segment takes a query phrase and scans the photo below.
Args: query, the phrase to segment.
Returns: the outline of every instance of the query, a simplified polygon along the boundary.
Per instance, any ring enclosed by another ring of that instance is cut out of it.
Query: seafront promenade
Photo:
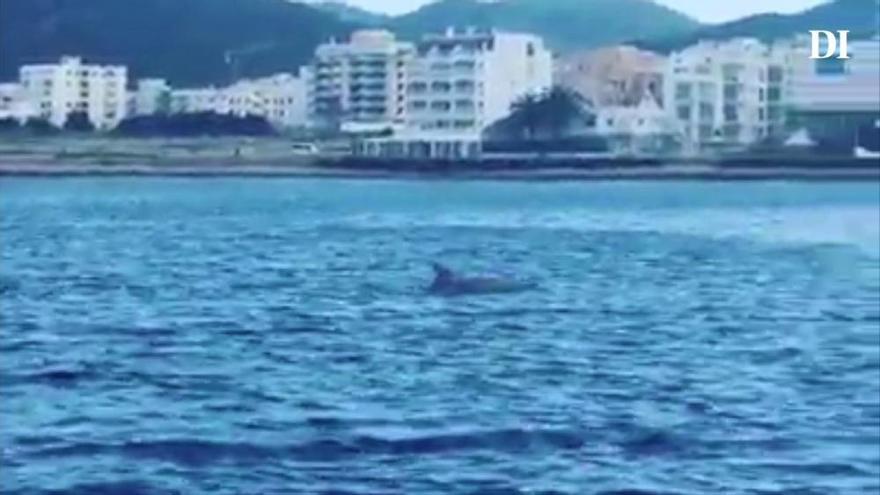
[[[880,180],[880,161],[839,157],[793,156],[717,158],[577,156],[556,155],[490,156],[477,160],[449,162],[431,161],[359,159],[342,153],[303,154],[295,150],[291,139],[281,138],[193,138],[159,139],[77,138],[65,137],[0,140],[0,176],[238,176],[478,179],[519,180],[679,180],[760,180],[783,179],[822,180]]]

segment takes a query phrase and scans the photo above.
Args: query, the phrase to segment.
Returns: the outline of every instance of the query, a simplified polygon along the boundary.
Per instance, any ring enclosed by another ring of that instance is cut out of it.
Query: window
[[[744,67],[740,64],[724,64],[722,67],[722,73],[725,80],[732,81],[737,81],[741,72],[743,71]]]
[[[676,99],[685,99],[690,98],[691,94],[691,83],[677,83],[675,89]]]
[[[677,106],[677,112],[676,112],[678,119],[683,120],[690,120],[691,116],[691,109],[689,105]]]
[[[699,108],[699,116],[700,120],[710,120],[714,119],[714,106],[709,103],[700,103]]]
[[[768,90],[767,95],[768,101],[779,101],[781,98],[781,88],[777,87],[769,87]]]
[[[475,88],[473,81],[465,80],[460,80],[455,82],[455,87],[456,91],[461,92],[472,92]]]
[[[451,108],[451,103],[447,101],[435,101],[431,103],[431,109],[437,111],[449,111]]]
[[[724,118],[725,122],[734,122],[738,121],[738,111],[736,105],[724,105]]]
[[[723,96],[725,100],[735,100],[739,98],[740,90],[739,85],[735,84],[726,84],[724,87],[724,91]]]

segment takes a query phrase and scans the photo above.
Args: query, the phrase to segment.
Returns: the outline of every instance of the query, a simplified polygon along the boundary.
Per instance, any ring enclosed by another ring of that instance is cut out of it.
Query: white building
[[[200,88],[171,90],[169,98],[170,113],[187,113],[210,112],[235,115],[241,117],[252,115],[266,118],[273,126],[283,129],[305,127],[308,121],[307,77],[304,71],[299,77],[291,74],[279,74],[264,78],[239,81],[225,88]]]
[[[216,111],[220,95],[221,90],[213,87],[208,87],[204,88],[193,88],[175,89],[170,92],[170,113],[192,113]]]
[[[444,33],[424,36],[417,46],[416,55],[407,66],[406,94],[396,94],[396,99],[405,103],[405,127],[397,129],[391,137],[369,139],[355,145],[355,153],[362,156],[452,160],[474,158],[482,152],[482,132],[493,123],[509,115],[514,102],[525,95],[541,93],[552,86],[552,57],[541,38],[527,34],[470,29],[460,31],[450,28]]]
[[[617,152],[631,153],[664,151],[676,145],[681,137],[681,127],[678,121],[663,108],[659,104],[652,93],[647,89],[637,105],[626,105],[602,106],[597,109],[596,120],[596,133],[608,139],[610,147]]]
[[[686,145],[694,150],[708,146],[742,147],[784,132],[785,120],[785,93],[786,51],[773,49],[754,39],[741,38],[727,41],[702,41],[670,56],[664,80],[664,100],[667,111],[681,123]]]
[[[248,114],[263,116],[277,128],[292,128],[305,127],[308,122],[308,79],[304,69],[302,69],[299,77],[289,74],[279,74],[269,77],[259,79],[242,81],[224,90],[223,95],[227,109],[227,113],[243,116]]]
[[[164,79],[139,79],[135,90],[132,94],[131,106],[128,114],[136,116],[151,115],[170,111],[171,88]]]
[[[36,110],[27,97],[26,93],[21,85],[17,83],[0,83],[0,119],[13,119],[22,124],[31,118],[37,116]]]
[[[512,103],[526,94],[537,94],[552,86],[552,57],[541,39],[534,35],[470,29],[463,31],[449,30],[439,35],[426,35],[418,45],[417,56],[411,64],[407,92],[407,126],[410,130],[452,132],[478,134],[492,123],[510,114]]]
[[[55,126],[63,126],[71,112],[85,112],[96,128],[104,130],[114,128],[126,115],[126,99],[127,69],[123,66],[86,65],[77,57],[63,57],[58,64],[24,65],[20,70],[20,83],[25,92],[27,98],[34,106],[38,115],[48,120]]]
[[[317,125],[363,127],[367,123],[378,129],[401,124],[405,121],[405,91],[407,79],[407,64],[414,54],[413,44],[397,41],[392,33],[382,30],[362,30],[353,33],[348,43],[338,43],[334,41],[320,45],[316,50],[312,66],[312,82],[310,90],[310,112]]]

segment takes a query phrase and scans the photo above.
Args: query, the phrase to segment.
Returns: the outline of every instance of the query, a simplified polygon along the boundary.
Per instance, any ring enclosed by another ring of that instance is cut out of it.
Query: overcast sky
[[[654,0],[658,3],[664,4],[681,11],[705,22],[721,22],[739,18],[752,14],[767,12],[778,12],[787,13],[799,11],[824,2],[826,0]],[[413,10],[431,0],[347,0],[348,3],[375,11],[383,11],[387,13],[397,14]],[[544,0],[550,2],[554,0]]]

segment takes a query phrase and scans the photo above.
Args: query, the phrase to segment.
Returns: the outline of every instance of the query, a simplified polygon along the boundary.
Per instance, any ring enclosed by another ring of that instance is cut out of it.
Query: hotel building
[[[414,45],[397,41],[392,33],[384,30],[361,30],[353,33],[348,43],[338,43],[334,41],[320,45],[316,50],[311,68],[312,74],[310,88],[310,113],[316,125],[355,130],[381,129],[402,125],[405,121],[405,92],[407,80],[407,65],[414,55]]]
[[[405,126],[389,138],[366,139],[356,144],[354,153],[365,156],[446,159],[473,158],[481,153],[482,132],[493,123],[509,115],[514,102],[528,94],[539,94],[552,86],[552,57],[540,38],[533,35],[471,29],[460,31],[450,28],[444,33],[427,35],[418,43],[416,55],[409,64],[405,98]]]
[[[537,94],[550,88],[552,84],[552,57],[539,37],[526,34],[468,29],[464,31],[448,30],[442,34],[425,36],[418,45],[417,56],[410,65],[407,93],[407,128],[411,130],[469,133],[479,133],[494,122],[508,115],[514,102],[526,94]]]

